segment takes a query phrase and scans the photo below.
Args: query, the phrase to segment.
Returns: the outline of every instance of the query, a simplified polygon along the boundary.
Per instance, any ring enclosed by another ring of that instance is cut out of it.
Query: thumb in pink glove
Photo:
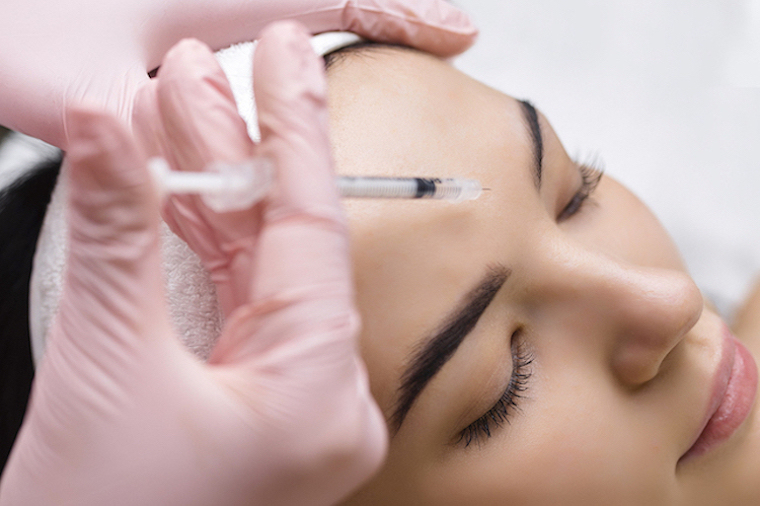
[[[306,24],[313,33],[335,30],[353,31],[370,39],[411,45],[440,56],[451,56],[462,52],[474,42],[476,31],[466,16],[443,0],[146,0],[54,2],[46,0],[5,0],[0,24],[0,124],[44,140],[67,150],[69,131],[63,112],[68,105],[86,100],[129,120],[135,94],[148,80],[148,72],[156,68],[168,49],[184,37],[196,37],[215,49],[257,38],[262,27],[278,19],[294,19]]]
[[[210,365],[201,363],[183,349],[171,328],[163,298],[158,229],[158,201],[145,168],[146,159],[119,121],[106,113],[72,109],[66,117],[73,136],[64,170],[70,180],[70,255],[62,302],[33,389],[29,411],[0,483],[0,504],[111,505],[290,505],[333,504],[368,477],[381,462],[387,438],[381,415],[368,392],[364,370],[356,353],[357,315],[353,302],[347,234],[335,190],[325,130],[325,86],[320,63],[311,51],[306,33],[291,23],[271,28],[262,38],[257,58],[275,62],[259,97],[264,150],[276,163],[279,176],[276,193],[262,206],[255,239],[238,243],[248,260],[233,267],[250,278],[251,290],[229,319]]]

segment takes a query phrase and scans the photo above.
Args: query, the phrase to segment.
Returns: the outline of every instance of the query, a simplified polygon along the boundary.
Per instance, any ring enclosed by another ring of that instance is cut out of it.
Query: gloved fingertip
[[[478,30],[469,16],[463,11],[445,0],[438,0],[438,6],[439,18],[442,25],[450,31],[459,33],[464,36],[470,36],[474,37],[478,34]]]
[[[220,65],[209,48],[201,42],[193,39],[185,39],[179,43],[167,54],[157,86],[158,107],[166,140],[165,145],[168,156],[177,170],[199,171],[216,159],[237,161],[250,155],[252,145],[244,122],[238,113],[233,92]]]
[[[284,21],[271,24],[263,31],[254,55],[254,65],[255,73],[259,78],[254,79],[254,95],[256,99],[263,139],[271,129],[299,129],[296,124],[304,121],[304,114],[310,117],[326,108],[327,90],[323,66],[310,44],[310,34],[303,25],[292,21]]]
[[[183,68],[186,73],[189,69],[202,74],[211,65],[215,68],[215,60],[211,49],[204,43],[196,39],[190,38],[186,38],[177,43],[167,52],[162,65],[160,79],[164,78],[168,74],[175,72],[177,67]]]
[[[460,54],[473,45],[477,37],[478,31],[469,16],[461,10],[445,0],[420,0],[413,2],[402,0],[384,0],[379,8],[379,2],[347,2],[344,8],[344,29],[358,33],[372,40],[405,44],[441,57],[448,58]]]
[[[224,74],[211,49],[203,43],[195,39],[183,39],[172,48],[167,54],[162,65],[161,74],[158,78],[157,91],[165,118],[183,115],[183,109],[188,110],[197,109],[200,103],[204,108],[210,106],[204,102],[208,100],[214,101],[221,94],[224,100],[230,101],[234,107],[234,97]],[[192,122],[189,118],[182,119]]]
[[[278,38],[282,40],[292,40],[295,45],[301,44],[304,49],[307,45],[306,43],[311,35],[307,28],[301,23],[290,20],[275,22],[268,25],[264,28],[259,39],[265,39],[269,40],[274,38]]]

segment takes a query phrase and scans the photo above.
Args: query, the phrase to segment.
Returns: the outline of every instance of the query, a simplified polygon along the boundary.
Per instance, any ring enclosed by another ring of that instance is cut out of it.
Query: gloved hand
[[[64,172],[70,183],[70,254],[61,304],[35,381],[29,411],[0,483],[0,504],[5,505],[291,505],[332,504],[373,473],[384,455],[386,433],[381,414],[371,398],[356,347],[358,316],[354,307],[347,232],[334,183],[326,127],[326,93],[321,61],[312,53],[304,28],[289,22],[266,30],[256,52],[258,61],[270,70],[258,78],[257,99],[263,137],[260,148],[277,163],[276,191],[247,216],[256,223],[247,230],[241,222],[228,232],[241,235],[235,245],[245,262],[231,264],[230,270],[250,279],[250,289],[227,321],[211,363],[203,364],[183,348],[172,330],[164,301],[160,259],[158,198],[145,168],[146,157],[120,120],[92,109],[69,109],[67,116],[71,139]],[[177,144],[189,132],[202,136],[197,145],[204,151],[222,136],[213,128],[245,132],[243,125],[228,125],[237,115],[220,114],[216,124],[198,125],[194,111],[184,118],[194,127],[177,133]],[[251,145],[228,140],[231,156],[246,154]],[[185,43],[176,51],[194,53],[198,43]]]
[[[181,42],[169,51],[161,66],[160,79],[154,80],[139,90],[135,103],[133,127],[150,156],[163,156],[175,171],[202,171],[215,162],[238,163],[254,156],[264,157],[280,164],[311,166],[316,159],[328,160],[326,131],[302,131],[300,115],[278,105],[290,96],[310,96],[303,80],[294,79],[278,82],[267,77],[279,71],[280,61],[288,57],[286,50],[264,42],[262,49],[255,52],[253,66],[255,75],[253,95],[262,101],[263,109],[257,111],[263,141],[256,147],[249,137],[246,125],[240,116],[226,76],[209,48],[196,40],[189,39]],[[200,258],[215,285],[221,310],[227,317],[251,295],[254,259],[249,256],[256,251],[253,242],[258,240],[262,217],[259,207],[240,212],[217,213],[207,207],[198,195],[172,195],[164,202],[163,217],[172,230],[187,243]],[[275,146],[285,138],[302,148],[296,151]],[[304,264],[296,259],[288,262],[288,270]],[[298,53],[298,47],[293,47],[289,54]],[[311,177],[307,171],[297,177]],[[223,348],[223,343],[218,343],[217,350]]]
[[[442,0],[139,0],[56,2],[45,0],[5,0],[0,20],[0,124],[44,140],[63,149],[67,149],[68,129],[63,112],[66,106],[86,100],[129,120],[135,93],[148,79],[147,73],[157,67],[167,50],[182,38],[195,37],[216,50],[240,42],[257,38],[261,28],[277,19],[294,19],[306,24],[313,33],[334,30],[350,30],[373,40],[404,43],[441,56],[451,56],[465,50],[474,40],[476,31],[465,15]]]

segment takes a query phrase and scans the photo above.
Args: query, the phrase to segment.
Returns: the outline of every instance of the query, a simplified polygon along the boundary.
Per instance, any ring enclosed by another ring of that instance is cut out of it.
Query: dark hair
[[[0,469],[4,468],[24,416],[31,388],[34,371],[31,351],[29,321],[29,288],[33,259],[41,227],[60,170],[62,156],[40,163],[0,191]]]

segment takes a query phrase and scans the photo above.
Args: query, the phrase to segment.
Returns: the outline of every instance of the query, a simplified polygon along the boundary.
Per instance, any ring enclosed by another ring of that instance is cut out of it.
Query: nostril
[[[620,382],[625,385],[633,387],[640,386],[654,379],[658,374],[663,361],[668,353],[662,353],[656,348],[632,344],[623,349],[618,351],[614,356],[612,366]]]
[[[640,278],[639,289],[630,292],[631,298],[624,302],[627,307],[624,311],[617,330],[617,338],[613,348],[612,367],[615,374],[624,385],[632,387],[640,386],[654,379],[661,370],[663,362],[674,351],[700,319],[704,305],[702,294],[694,283],[686,274],[675,271],[651,271]]]

